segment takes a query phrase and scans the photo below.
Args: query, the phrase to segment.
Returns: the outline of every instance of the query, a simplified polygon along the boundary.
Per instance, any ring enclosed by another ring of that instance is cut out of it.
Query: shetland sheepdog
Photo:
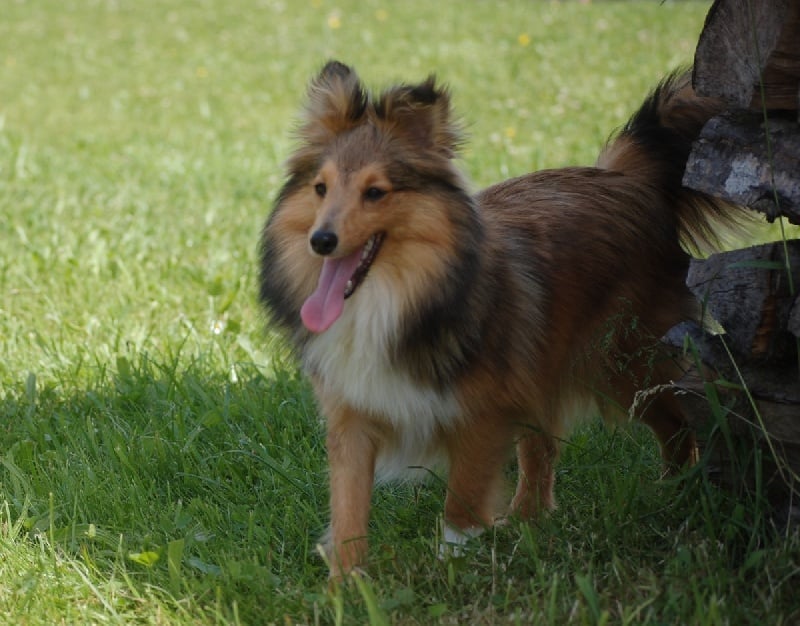
[[[553,507],[554,466],[573,417],[594,407],[604,416],[635,414],[655,431],[668,469],[691,463],[696,444],[674,397],[668,392],[649,394],[646,402],[634,402],[637,391],[674,380],[678,365],[658,340],[668,328],[698,313],[684,282],[690,258],[682,245],[714,244],[714,221],[725,218],[725,206],[681,185],[690,147],[705,122],[722,108],[718,101],[695,96],[688,73],[674,73],[662,81],[600,154],[596,166],[541,171],[504,181],[474,194],[454,162],[463,135],[452,112],[450,93],[431,76],[419,84],[400,84],[377,94],[366,90],[353,69],[336,61],[328,63],[310,85],[296,150],[287,161],[288,176],[264,228],[260,245],[260,296],[275,323],[286,331],[311,382],[326,422],[330,477],[331,521],[327,547],[332,576],[337,579],[365,563],[370,502],[374,481],[403,475],[411,468],[446,464],[445,541],[460,543],[496,521],[505,468],[515,448],[519,478],[507,513],[529,519]]]

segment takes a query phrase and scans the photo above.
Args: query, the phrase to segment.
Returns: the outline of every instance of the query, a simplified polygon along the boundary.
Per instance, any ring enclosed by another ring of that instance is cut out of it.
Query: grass
[[[371,86],[437,74],[449,83],[472,136],[462,162],[477,186],[536,168],[591,162],[608,134],[623,122],[652,84],[673,66],[690,62],[707,3],[375,2],[281,2],[12,0],[0,19],[0,242],[0,622],[29,624],[364,623],[466,623],[789,624],[799,619],[800,541],[796,533],[771,530],[756,501],[739,502],[715,490],[700,475],[680,484],[660,480],[653,438],[640,426],[611,431],[591,422],[567,442],[558,475],[559,510],[534,525],[510,524],[479,540],[466,559],[439,562],[435,534],[442,507],[442,482],[382,488],[375,494],[370,580],[330,592],[314,542],[326,524],[327,492],[320,424],[310,392],[282,344],[266,327],[254,296],[257,234],[281,182],[281,163],[291,148],[290,130],[308,78],[330,56],[355,64]]]

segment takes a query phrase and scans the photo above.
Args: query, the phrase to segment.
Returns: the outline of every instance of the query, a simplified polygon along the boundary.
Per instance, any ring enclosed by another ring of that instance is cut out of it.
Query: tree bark
[[[714,255],[704,260],[693,259],[687,279],[687,285],[711,315],[725,330],[728,343],[734,354],[744,362],[771,362],[778,364],[797,361],[797,335],[793,333],[794,325],[790,325],[790,319],[798,316],[798,291],[800,287],[800,240],[792,240],[785,245],[779,242]],[[791,280],[786,268],[785,249],[789,254],[789,263],[792,273]]]
[[[798,83],[800,79],[800,4],[795,0],[716,0],[709,12],[696,49],[694,68],[694,85],[699,95],[723,98],[732,108],[798,110]]]
[[[695,143],[687,164],[683,182],[688,187],[726,199],[736,204],[748,206],[766,214],[770,221],[783,214],[793,224],[800,224],[800,128],[796,122],[784,119],[770,118],[765,125],[763,115],[739,112],[722,114],[708,122]]]

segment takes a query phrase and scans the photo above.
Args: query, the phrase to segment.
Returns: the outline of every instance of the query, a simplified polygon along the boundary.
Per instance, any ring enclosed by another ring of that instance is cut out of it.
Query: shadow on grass
[[[177,359],[155,360],[144,354],[117,360],[112,374],[104,369],[86,389],[66,391],[56,386],[40,386],[32,376],[20,388],[7,390],[0,409],[6,418],[0,432],[1,535],[5,551],[41,543],[59,560],[72,561],[109,611],[123,604],[139,616],[158,611],[167,623],[204,622],[340,621],[353,624],[389,618],[421,624],[446,619],[483,623],[516,619],[524,623],[600,622],[611,617],[623,622],[704,623],[706,604],[733,593],[725,614],[733,622],[771,615],[791,615],[793,562],[781,549],[797,550],[797,540],[786,541],[771,530],[758,506],[726,496],[709,483],[704,465],[681,481],[660,481],[657,451],[649,431],[640,426],[610,431],[596,422],[578,430],[565,445],[557,479],[558,510],[530,525],[514,520],[479,539],[464,559],[438,561],[436,530],[444,489],[438,480],[425,487],[404,486],[376,491],[369,582],[333,592],[326,591],[326,568],[316,554],[316,542],[327,521],[327,485],[322,430],[309,388],[292,366],[276,365],[267,373],[249,364],[221,367],[198,360],[179,365]],[[21,594],[36,594],[38,587],[6,581]]]
[[[279,616],[292,612],[292,602],[304,603],[302,593],[284,598],[276,590],[311,589],[324,581],[324,565],[314,556],[316,539],[322,532],[327,514],[327,487],[321,430],[309,390],[290,367],[277,367],[267,374],[250,365],[236,365],[224,374],[199,360],[186,365],[139,356],[118,359],[113,374],[104,371],[85,389],[65,391],[55,386],[41,387],[32,375],[17,389],[7,389],[0,406],[4,418],[0,433],[0,489],[5,510],[3,526],[17,542],[43,538],[60,557],[85,562],[102,588],[102,581],[122,575],[138,596],[153,587],[163,590],[165,603],[193,598],[201,613],[222,603],[240,615],[269,615],[272,597]]]

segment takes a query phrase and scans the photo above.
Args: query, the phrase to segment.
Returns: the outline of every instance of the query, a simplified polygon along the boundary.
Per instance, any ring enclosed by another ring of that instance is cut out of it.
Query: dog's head
[[[345,300],[357,290],[375,261],[399,254],[402,246],[404,258],[414,257],[422,273],[427,264],[441,272],[441,257],[452,250],[454,236],[451,216],[445,214],[457,196],[456,203],[470,202],[463,179],[452,162],[460,144],[460,127],[452,115],[449,92],[431,76],[418,84],[400,84],[375,95],[367,91],[353,69],[336,61],[329,62],[310,84],[302,121],[298,131],[299,146],[288,162],[290,178],[279,202],[287,220],[294,220],[295,230],[303,230],[305,253],[322,261],[317,287],[300,310],[307,329],[322,333],[341,315]]]

